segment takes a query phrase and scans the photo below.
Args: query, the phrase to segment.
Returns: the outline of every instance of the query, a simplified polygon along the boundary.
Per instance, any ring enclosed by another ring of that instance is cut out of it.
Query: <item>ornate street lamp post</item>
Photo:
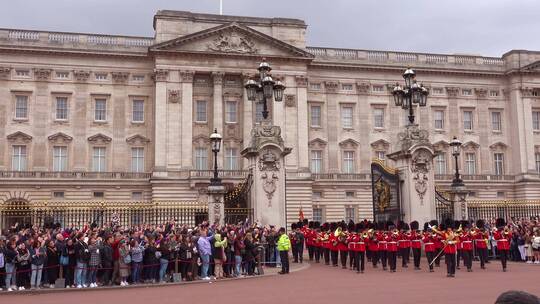
[[[284,85],[281,81],[274,81],[269,73],[272,69],[270,65],[264,60],[260,63],[258,68],[259,74],[258,80],[253,80],[251,79],[246,82],[245,86],[247,93],[248,100],[262,103],[263,105],[262,115],[265,120],[268,118],[268,113],[267,99],[271,99],[273,97],[276,102],[281,102],[283,99],[283,93],[286,87]]]
[[[452,187],[463,187],[465,186],[459,172],[459,165],[458,156],[459,158],[462,143],[454,136],[453,140],[449,143],[452,148],[452,155],[454,156],[455,164],[455,171],[454,178],[452,182]]]
[[[416,74],[410,67],[404,72],[403,77],[405,81],[405,86],[401,87],[397,82],[392,92],[394,99],[395,105],[409,111],[409,117],[408,115],[410,125],[414,124],[414,120],[415,118],[413,108],[414,104],[417,104],[422,107],[425,107],[427,103],[427,97],[430,93],[428,91],[422,84],[418,85],[415,78]]]
[[[212,151],[214,154],[214,167],[213,178],[211,178],[210,186],[214,186],[221,185],[221,180],[218,176],[218,169],[217,154],[220,150],[221,143],[222,139],[222,136],[217,132],[216,128],[213,133],[210,135],[210,139],[212,146]]]

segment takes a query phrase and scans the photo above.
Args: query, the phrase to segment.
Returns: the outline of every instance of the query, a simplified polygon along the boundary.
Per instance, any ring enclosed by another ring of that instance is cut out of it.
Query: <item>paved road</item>
[[[145,304],[154,303],[213,303],[217,301],[221,304],[234,303],[255,303],[259,304],[272,303],[316,304],[321,303],[364,303],[371,301],[378,303],[465,303],[469,304],[480,303],[493,303],[500,293],[507,290],[518,289],[540,295],[540,285],[538,281],[540,270],[540,265],[509,264],[509,272],[503,273],[498,262],[492,262],[487,270],[481,270],[476,266],[473,273],[458,271],[456,278],[446,278],[444,264],[433,273],[423,271],[415,271],[411,268],[399,270],[393,274],[369,267],[363,275],[351,271],[315,264],[306,269],[283,276],[270,276],[251,279],[171,286],[140,288],[78,291],[74,292],[59,292],[44,294],[12,294],[1,293],[0,298],[2,303],[32,304],[115,303]]]

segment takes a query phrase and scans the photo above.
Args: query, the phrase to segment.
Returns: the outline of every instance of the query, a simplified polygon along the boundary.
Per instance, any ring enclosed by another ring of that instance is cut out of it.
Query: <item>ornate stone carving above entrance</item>
[[[138,134],[136,134],[126,139],[126,142],[131,145],[144,145],[150,142],[150,139]]]
[[[73,72],[74,78],[78,81],[87,81],[90,75],[90,71],[82,70],[74,70]]]
[[[168,77],[169,71],[165,69],[156,69],[155,68],[153,77],[155,81],[167,81]]]
[[[127,72],[111,72],[112,76],[113,82],[118,83],[126,83],[129,77],[129,73]]]
[[[5,79],[9,78],[10,73],[11,69],[10,67],[0,67],[0,79]]]
[[[229,31],[224,33],[220,33],[218,37],[212,40],[207,46],[208,49],[214,51],[228,53],[251,54],[256,53],[258,51],[254,43],[251,38],[245,35],[240,33],[234,28]]]
[[[88,139],[89,142],[96,144],[106,144],[111,142],[112,140],[112,138],[100,133],[97,134],[92,136],[91,135]]]
[[[8,141],[13,142],[29,143],[32,139],[32,136],[20,131],[18,131],[16,132],[11,134],[7,136]]]
[[[457,96],[459,93],[460,89],[457,87],[446,87],[446,91],[448,96],[451,97],[457,97]]]
[[[364,95],[369,93],[370,85],[369,83],[365,82],[357,82],[356,85],[358,94],[360,94]]]
[[[73,138],[70,136],[62,132],[58,132],[48,137],[48,140],[54,143],[60,144],[61,143],[67,143],[71,142]]]
[[[475,88],[475,93],[477,97],[482,99],[487,97],[487,92],[489,91],[485,88]]]
[[[53,70],[49,69],[46,69],[40,68],[38,69],[34,69],[34,75],[37,81],[38,80],[48,80],[50,79],[51,71]]]
[[[415,189],[421,201],[423,202],[424,195],[426,194],[428,187],[428,174],[431,169],[431,154],[428,150],[420,149],[413,155],[411,165],[411,170],[413,174],[413,178],[415,182]]]
[[[285,105],[288,107],[295,107],[296,105],[296,95],[290,94],[286,94],[285,97]]]

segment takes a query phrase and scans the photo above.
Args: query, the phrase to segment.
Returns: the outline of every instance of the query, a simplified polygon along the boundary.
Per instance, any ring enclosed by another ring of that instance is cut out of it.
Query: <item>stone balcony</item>
[[[479,174],[477,175],[461,175],[462,180],[467,181],[483,181],[514,182],[515,180],[515,176],[513,175],[505,175],[483,174]],[[451,181],[454,179],[455,175],[453,174],[435,174],[435,180],[440,181]]]
[[[139,173],[131,172],[84,172],[72,171],[60,172],[38,171],[0,171],[0,179],[22,179],[29,180],[34,179],[43,180],[48,179],[71,180],[149,180],[153,174],[144,172]]]
[[[306,50],[316,56],[315,63],[323,64],[328,63],[344,65],[361,65],[393,66],[397,68],[403,68],[403,66],[411,66],[422,69],[439,69],[470,70],[487,72],[492,73],[501,73],[505,71],[505,63],[504,59],[497,57],[488,57],[468,55],[457,55],[437,54],[385,51],[363,50],[334,48],[314,47],[307,47]]]
[[[154,39],[149,37],[137,37],[110,35],[73,33],[61,32],[36,31],[13,29],[0,29],[0,48],[8,48],[19,49],[23,48],[34,49],[41,49],[45,48],[57,51],[79,50],[92,51],[103,53],[111,52],[128,53],[137,53],[146,56],[149,46],[154,45]]]

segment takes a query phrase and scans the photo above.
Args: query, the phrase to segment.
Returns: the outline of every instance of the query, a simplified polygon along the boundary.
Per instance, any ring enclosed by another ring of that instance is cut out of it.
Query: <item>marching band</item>
[[[297,249],[303,251],[304,241],[307,248],[309,260],[346,269],[354,270],[358,273],[363,273],[365,269],[366,259],[377,269],[380,261],[383,271],[396,272],[398,255],[401,260],[401,268],[408,268],[411,252],[414,270],[421,270],[422,250],[427,260],[429,272],[434,272],[434,267],[439,267],[441,255],[444,256],[448,277],[454,277],[461,258],[468,272],[472,272],[472,266],[475,249],[479,258],[481,269],[486,269],[487,253],[489,234],[485,227],[485,222],[479,219],[472,228],[468,221],[456,222],[448,220],[439,225],[437,221],[432,221],[424,224],[424,229],[419,231],[419,224],[416,220],[409,224],[402,222],[373,223],[365,221],[361,223],[325,223],[311,222],[305,221],[293,224],[293,230],[290,235],[291,240],[298,245]],[[500,256],[503,271],[506,271],[509,247],[512,234],[504,219],[497,219],[496,226],[492,232],[494,238],[497,242],[497,250]]]

